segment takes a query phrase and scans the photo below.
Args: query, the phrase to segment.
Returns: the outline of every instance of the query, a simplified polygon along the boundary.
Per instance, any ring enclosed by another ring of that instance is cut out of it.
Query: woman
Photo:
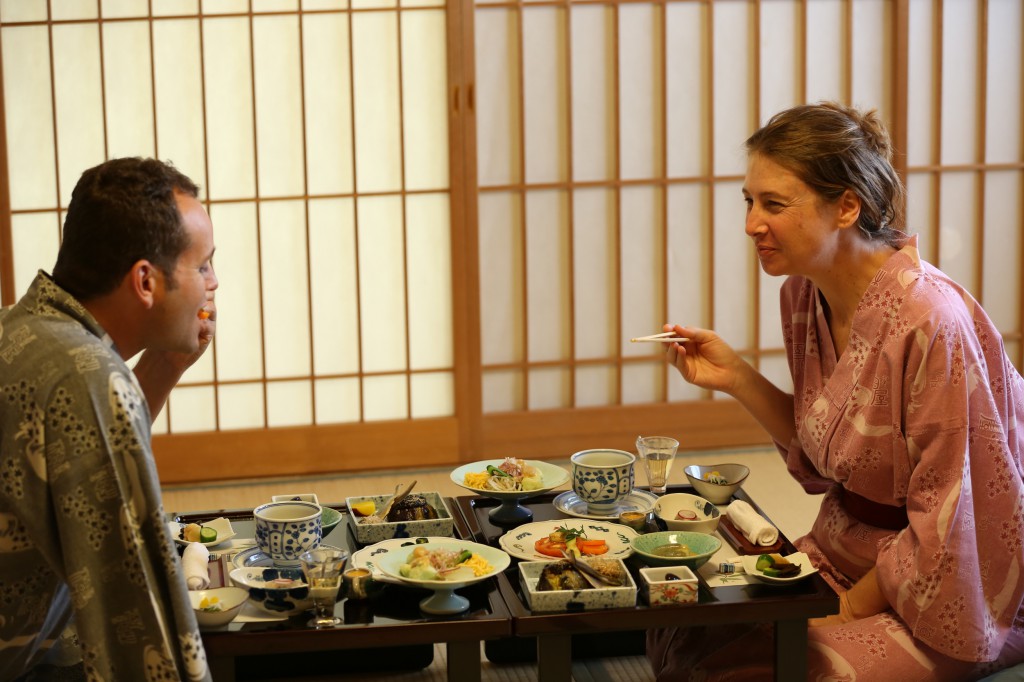
[[[905,192],[891,164],[890,139],[873,112],[864,113],[832,103],[798,106],[776,115],[747,141],[748,167],[743,193],[747,204],[746,232],[753,240],[763,270],[788,277],[781,290],[782,327],[794,388],[792,396],[771,384],[711,330],[665,325],[689,341],[668,347],[666,357],[689,383],[727,393],[741,402],[772,436],[792,475],[811,493],[826,493],[811,532],[796,542],[840,595],[840,614],[810,622],[809,679],[878,680],[969,680],[1024,660],[1023,437],[1016,424],[1024,419],[1024,381],[1006,357],[998,330],[970,294],[919,256],[916,238],[902,234]],[[773,649],[770,627],[756,626],[745,631],[683,628],[651,631],[647,653],[659,680],[706,679],[764,679],[770,673]]]

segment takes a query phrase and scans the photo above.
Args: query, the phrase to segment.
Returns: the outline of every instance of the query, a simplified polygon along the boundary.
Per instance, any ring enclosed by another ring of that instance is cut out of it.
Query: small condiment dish
[[[717,530],[721,517],[721,513],[718,507],[703,497],[684,493],[671,493],[660,497],[654,507],[655,514],[665,525],[668,530],[687,531],[711,534]]]
[[[717,536],[688,531],[661,531],[637,536],[630,541],[635,554],[643,562],[650,566],[685,566],[695,570],[704,564],[721,548],[722,542]],[[683,545],[690,551],[689,555],[670,556],[659,553],[670,547],[676,548]]]
[[[648,604],[652,607],[691,603],[698,601],[698,579],[691,569],[685,566],[673,566],[669,567],[649,567],[640,569],[641,581],[641,590]]]
[[[244,589],[237,587],[223,587],[189,592],[189,596],[199,627],[204,629],[223,626],[231,622],[240,612],[248,597],[248,592]]]
[[[684,468],[684,472],[688,480],[698,494],[714,504],[719,505],[728,503],[736,491],[740,488],[750,472],[749,467],[741,464],[729,463],[710,465],[689,465]],[[717,477],[724,479],[725,483],[713,481]]]

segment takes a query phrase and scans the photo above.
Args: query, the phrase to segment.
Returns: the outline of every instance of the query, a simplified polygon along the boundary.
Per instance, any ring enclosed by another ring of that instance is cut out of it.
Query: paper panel
[[[487,364],[516,361],[524,359],[523,335],[522,331],[525,311],[523,292],[523,216],[520,194],[487,192],[479,195],[478,210],[479,216],[480,326],[482,363]]]
[[[303,118],[301,80],[302,76],[298,18],[294,16],[268,16],[253,18],[253,39],[255,78],[255,94],[259,192],[261,197],[286,196],[300,196],[305,194],[303,146]]]
[[[405,188],[410,189],[443,189],[449,187],[448,91],[446,33],[446,17],[443,11],[402,12],[402,35],[403,113],[405,164]]]
[[[426,195],[407,195],[406,200],[406,234],[408,265],[408,326],[410,365],[412,369],[450,368],[453,363],[453,346],[452,275],[449,200],[448,194],[430,194]]]
[[[355,249],[354,205],[352,199],[325,199],[309,201],[310,276],[313,317],[313,370],[317,375],[359,372],[359,353],[357,276],[358,270]]]
[[[567,180],[567,94],[569,90],[566,80],[565,57],[565,10],[546,7],[529,7],[522,10],[523,52],[523,77],[525,129],[524,153],[526,166],[525,173],[527,183],[557,182]]]
[[[361,334],[364,371],[371,372],[406,370],[407,333],[406,320],[406,282],[401,197],[359,198],[357,206],[358,253],[360,289]]]

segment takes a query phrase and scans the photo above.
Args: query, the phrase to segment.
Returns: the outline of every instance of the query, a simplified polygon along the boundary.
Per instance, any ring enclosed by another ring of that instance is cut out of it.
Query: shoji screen
[[[228,432],[216,453],[232,443],[231,434],[278,443],[267,459],[307,446],[316,427],[454,417],[454,379],[446,8],[438,0],[328,0],[87,0],[5,0],[0,7],[14,290],[20,295],[39,268],[51,270],[59,243],[63,213],[80,171],[113,156],[142,155],[168,159],[198,183],[215,227],[219,317],[217,343],[176,388],[154,431],[172,436],[160,442],[178,457],[195,457],[196,442],[173,435]],[[325,469],[346,467],[343,432],[329,432],[340,445],[300,456]],[[406,450],[397,440],[380,452]],[[208,472],[221,470],[215,455]],[[251,473],[267,470],[259,461]]]

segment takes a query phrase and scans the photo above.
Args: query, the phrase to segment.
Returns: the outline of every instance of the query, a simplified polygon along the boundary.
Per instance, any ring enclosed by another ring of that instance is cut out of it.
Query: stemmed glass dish
[[[334,615],[339,590],[342,580],[342,575],[349,553],[343,549],[321,548],[310,550],[300,555],[302,569],[309,587],[309,593],[313,600],[314,618],[307,624],[317,629],[330,628],[339,624],[343,621]]]

